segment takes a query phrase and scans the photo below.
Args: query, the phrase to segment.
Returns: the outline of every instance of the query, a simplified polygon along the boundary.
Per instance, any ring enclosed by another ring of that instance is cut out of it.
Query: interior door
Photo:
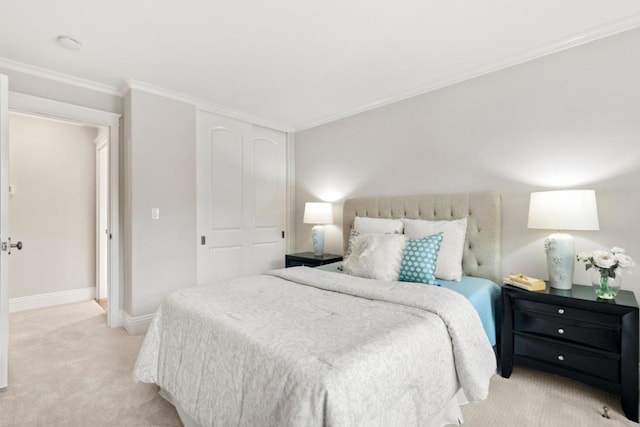
[[[197,164],[198,284],[207,284],[237,277],[262,273],[275,268],[281,268],[284,263],[285,242],[284,238],[286,198],[286,137],[284,133],[204,112],[198,112],[197,125]]]
[[[109,192],[109,178],[108,174],[109,166],[109,147],[106,143],[97,149],[96,175],[97,181],[96,190],[97,203],[97,284],[96,300],[103,300],[108,298],[108,240],[109,234],[108,230]]]
[[[9,326],[8,322],[9,304],[8,262],[9,252],[5,250],[4,245],[6,241],[9,245],[6,249],[10,249],[10,245],[8,225],[8,191],[9,187],[8,178],[9,131],[8,94],[8,77],[0,74],[0,240],[3,246],[0,252],[0,389],[8,387],[8,344]]]

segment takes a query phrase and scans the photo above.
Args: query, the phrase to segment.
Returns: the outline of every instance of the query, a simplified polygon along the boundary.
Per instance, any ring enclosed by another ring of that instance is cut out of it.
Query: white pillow
[[[449,221],[447,220],[436,221],[407,219],[403,217],[405,235],[410,239],[419,239],[439,233],[443,233],[443,239],[441,243],[440,250],[437,258],[435,276],[440,279],[449,280],[460,281],[462,277],[462,261],[467,225],[467,218]]]
[[[399,276],[403,253],[407,238],[404,234],[370,234],[355,237],[351,253],[349,257],[343,262],[343,271],[348,274],[361,277],[389,281],[397,281]]]
[[[404,225],[402,221],[398,219],[378,218],[358,217],[356,216],[354,220],[353,229],[362,234],[402,234]]]

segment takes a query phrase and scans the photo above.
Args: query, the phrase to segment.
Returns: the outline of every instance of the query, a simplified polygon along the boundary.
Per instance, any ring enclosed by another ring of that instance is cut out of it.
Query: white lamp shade
[[[535,229],[564,230],[599,230],[599,226],[595,190],[565,190],[561,191],[531,192],[528,222],[528,228]]]
[[[331,224],[333,220],[332,204],[323,202],[307,202],[305,205],[304,217],[303,222],[307,224]]]

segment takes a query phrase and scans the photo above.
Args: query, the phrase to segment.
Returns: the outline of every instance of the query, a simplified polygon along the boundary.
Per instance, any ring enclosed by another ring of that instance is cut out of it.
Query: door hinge
[[[285,237],[285,232],[283,229],[281,233],[282,239],[286,238]]]
[[[206,239],[204,235],[200,237],[200,241],[201,245],[205,245],[206,243]]]

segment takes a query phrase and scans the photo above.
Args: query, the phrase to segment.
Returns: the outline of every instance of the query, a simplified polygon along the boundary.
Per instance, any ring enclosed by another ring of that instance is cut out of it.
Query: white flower
[[[589,252],[578,252],[577,255],[577,260],[580,261],[588,261],[590,257],[591,259],[592,254]]]
[[[607,269],[617,264],[617,260],[613,254],[605,251],[594,251],[593,256],[594,264],[598,267],[602,268]]]
[[[614,253],[615,259],[617,260],[618,266],[622,268],[626,268],[630,267],[634,265],[634,263],[633,259],[629,256],[623,253]]]
[[[629,268],[634,266],[635,262],[630,256],[625,254],[625,249],[618,247],[614,247],[610,252],[603,250],[595,250],[591,252],[578,252],[576,256],[577,261],[585,262],[587,269],[593,268],[599,270],[603,275],[608,270],[613,273],[618,274],[623,269]]]
[[[590,260],[594,263],[595,263],[595,259],[599,257],[604,257],[608,255],[612,256],[613,255],[609,252],[604,250],[595,250],[591,252],[590,256]]]

